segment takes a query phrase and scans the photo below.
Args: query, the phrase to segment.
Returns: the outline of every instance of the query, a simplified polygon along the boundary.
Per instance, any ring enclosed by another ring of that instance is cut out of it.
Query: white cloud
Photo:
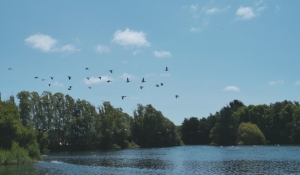
[[[106,46],[100,45],[98,45],[94,47],[95,51],[101,53],[106,53],[110,52],[110,48]]]
[[[272,81],[268,84],[270,85],[281,84],[285,83],[283,82],[285,81],[280,79],[276,81]]]
[[[107,80],[111,80],[111,81],[114,79],[108,76],[101,76],[101,79],[97,77],[90,77],[89,80],[85,78],[83,81],[85,84],[89,85],[93,84],[97,84],[105,82],[107,82]]]
[[[60,51],[69,51],[70,52],[79,51],[79,50],[75,48],[75,46],[68,44],[69,45],[65,45],[61,47]]]
[[[133,55],[136,55],[142,52],[139,50],[137,50],[133,52]]]
[[[240,92],[240,89],[238,87],[234,86],[229,86],[225,87],[224,91],[229,91]]]
[[[29,36],[29,37],[25,39],[25,42],[33,47],[33,48],[38,49],[39,49],[44,52],[50,52],[53,48],[54,46],[57,42],[58,41],[54,39],[47,35],[40,34],[36,34],[36,35]]]
[[[57,82],[53,83],[52,82],[51,86],[61,87],[65,86],[61,83]]]
[[[295,85],[300,86],[300,81],[299,80],[295,82]]]
[[[119,30],[114,33],[114,37],[112,41],[118,44],[126,47],[129,46],[141,47],[150,46],[150,44],[147,40],[146,38],[146,34],[143,32],[136,32],[138,31],[131,30],[127,28],[127,29],[123,31]]]
[[[124,73],[119,77],[125,80],[127,80],[127,78],[132,79],[136,78],[134,76],[127,73]]]
[[[153,53],[155,57],[171,57],[172,56],[170,52],[166,51],[154,51],[154,53]]]
[[[236,14],[238,17],[238,19],[248,20],[253,18],[257,16],[256,15],[255,12],[254,12],[252,7],[242,7],[244,6],[240,7],[237,11]]]
[[[209,9],[204,12],[208,15],[214,14],[220,11],[221,10],[216,7]]]
[[[190,10],[193,11],[193,12],[198,10],[198,4],[194,5],[192,5],[190,6]]]

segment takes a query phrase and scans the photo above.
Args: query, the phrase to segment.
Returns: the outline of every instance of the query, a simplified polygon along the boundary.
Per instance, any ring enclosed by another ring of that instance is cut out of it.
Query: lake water
[[[128,174],[132,175],[139,174],[192,174],[201,174],[205,175],[214,174],[271,174],[273,175],[278,174],[300,174],[300,146],[234,146],[229,147],[209,146],[182,146],[178,147],[143,149],[130,149],[110,151],[98,151],[70,152],[50,153],[43,156],[43,160],[33,164],[17,165],[0,165],[0,175],[19,174],[64,174],[68,175],[81,174]]]

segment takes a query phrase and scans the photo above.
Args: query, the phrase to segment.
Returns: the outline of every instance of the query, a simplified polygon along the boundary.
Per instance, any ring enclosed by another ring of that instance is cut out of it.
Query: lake
[[[201,174],[205,175],[214,174],[273,174],[300,174],[300,146],[232,146],[228,147],[216,146],[182,146],[178,147],[143,149],[128,149],[122,150],[100,151],[69,152],[49,153],[43,156],[43,160],[33,164],[17,165],[0,165],[0,175],[19,174],[64,174],[68,175],[81,174],[131,174],[186,174]]]

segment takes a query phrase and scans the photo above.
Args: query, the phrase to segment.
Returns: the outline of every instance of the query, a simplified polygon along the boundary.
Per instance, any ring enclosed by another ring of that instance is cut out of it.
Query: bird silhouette
[[[89,89],[91,89],[91,86],[89,86]]]
[[[146,82],[143,77],[142,82],[142,83]]]
[[[51,86],[51,84],[47,84],[50,86]]]
[[[87,77],[88,81],[90,78],[91,77]]]
[[[85,70],[89,70],[88,66],[86,69],[85,67]]]
[[[73,86],[69,86],[70,90],[72,87]]]
[[[112,81],[111,80],[107,80],[108,83]]]
[[[180,95],[175,95],[176,100],[179,96]]]
[[[128,77],[126,83],[130,82]]]
[[[71,76],[68,76],[69,81],[71,78]]]
[[[36,77],[38,76],[34,77],[36,79],[39,77]]]
[[[71,88],[68,88],[68,90],[71,90]]]
[[[53,80],[54,77],[49,77]]]
[[[8,70],[12,70],[12,68],[8,68]]]
[[[97,77],[100,79],[101,81],[101,77]]]
[[[122,101],[125,97],[127,96],[122,96]]]
[[[113,70],[108,70],[112,73],[113,73]]]
[[[159,84],[156,84],[156,87],[159,87]]]
[[[140,89],[143,89],[143,86],[140,86]]]
[[[166,67],[165,71],[168,71],[168,67]]]
[[[161,84],[162,87],[163,85],[163,83],[159,83]]]

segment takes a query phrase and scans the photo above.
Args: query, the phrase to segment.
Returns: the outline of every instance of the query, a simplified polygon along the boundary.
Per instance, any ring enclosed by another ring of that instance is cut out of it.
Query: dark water
[[[50,153],[44,156],[43,160],[33,164],[19,165],[12,165],[0,166],[0,174],[65,174],[69,175],[78,174],[159,174],[201,174],[205,175],[214,174],[269,174],[273,175],[278,174],[300,174],[300,146],[248,146],[226,147],[202,146],[181,146],[181,147],[147,149],[130,149],[115,151],[64,152],[58,153]]]

